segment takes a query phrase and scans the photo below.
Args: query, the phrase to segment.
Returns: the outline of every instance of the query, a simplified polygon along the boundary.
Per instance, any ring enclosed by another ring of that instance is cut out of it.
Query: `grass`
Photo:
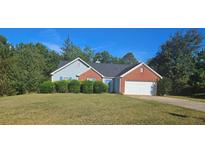
[[[197,98],[205,99],[205,93],[196,93],[192,95],[192,97]]]
[[[189,100],[194,101],[201,102],[205,103],[205,99],[197,98],[190,97],[186,96],[168,96],[166,97],[176,98]]]
[[[24,95],[5,97],[0,97],[0,124],[205,124],[205,112],[201,112],[182,108],[170,105],[161,104],[153,101],[149,101],[139,100],[135,98],[131,98],[126,96],[114,94],[28,94]]]

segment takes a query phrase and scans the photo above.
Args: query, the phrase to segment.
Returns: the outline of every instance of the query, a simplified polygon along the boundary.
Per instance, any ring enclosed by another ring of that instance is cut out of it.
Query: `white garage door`
[[[156,87],[156,82],[150,82],[134,81],[125,81],[125,94],[142,95],[156,95],[157,85]]]

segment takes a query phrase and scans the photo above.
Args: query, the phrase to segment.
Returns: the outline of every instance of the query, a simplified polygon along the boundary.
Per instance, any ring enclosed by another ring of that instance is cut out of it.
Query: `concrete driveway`
[[[164,104],[169,104],[178,106],[182,107],[196,110],[205,112],[205,103],[196,101],[188,100],[184,99],[172,98],[160,96],[129,96],[132,97],[140,99],[149,100],[157,101]]]

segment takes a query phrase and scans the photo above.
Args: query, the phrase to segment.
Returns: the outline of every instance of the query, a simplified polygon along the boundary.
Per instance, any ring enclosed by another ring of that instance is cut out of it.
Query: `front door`
[[[113,80],[111,79],[106,79],[105,78],[104,83],[108,85],[108,92],[112,93],[113,91]]]

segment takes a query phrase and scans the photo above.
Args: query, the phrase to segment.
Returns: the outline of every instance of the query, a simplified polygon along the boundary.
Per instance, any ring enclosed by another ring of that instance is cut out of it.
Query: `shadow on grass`
[[[165,112],[173,116],[183,118],[192,118],[196,119],[201,120],[204,122],[205,122],[205,118],[203,117],[194,117],[186,115],[176,113],[170,112]]]
[[[184,118],[188,118],[189,116],[175,113],[170,112],[166,112],[169,114],[173,116]]]

